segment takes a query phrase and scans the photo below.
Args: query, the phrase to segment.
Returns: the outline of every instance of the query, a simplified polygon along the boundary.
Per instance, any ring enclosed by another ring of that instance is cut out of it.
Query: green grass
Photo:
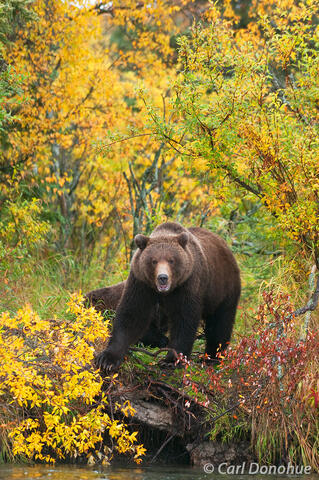
[[[42,255],[38,254],[21,258],[10,258],[6,265],[1,268],[0,272],[5,278],[5,282],[2,283],[0,297],[0,311],[9,311],[14,313],[27,302],[41,315],[47,318],[63,311],[70,294],[75,291],[87,292],[93,289],[115,283],[122,280],[120,272],[109,271],[105,272],[104,268],[96,261],[87,266],[80,263],[71,255],[62,255],[58,254]]]

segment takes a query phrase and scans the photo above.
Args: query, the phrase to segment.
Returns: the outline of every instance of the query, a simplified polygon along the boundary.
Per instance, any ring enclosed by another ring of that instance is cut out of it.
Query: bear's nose
[[[166,285],[168,281],[168,275],[164,274],[159,274],[157,278],[160,285]]]

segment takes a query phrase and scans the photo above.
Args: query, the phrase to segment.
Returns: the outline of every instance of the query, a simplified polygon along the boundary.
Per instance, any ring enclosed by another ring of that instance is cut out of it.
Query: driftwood
[[[134,420],[137,421],[146,426],[164,431],[170,432],[174,435],[178,435],[171,410],[166,407],[153,403],[147,402],[143,400],[134,400],[130,399],[130,403],[135,410]]]

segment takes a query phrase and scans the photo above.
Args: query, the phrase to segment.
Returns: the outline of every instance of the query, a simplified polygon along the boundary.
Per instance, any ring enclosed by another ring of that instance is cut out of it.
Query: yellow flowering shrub
[[[29,250],[42,244],[51,228],[48,222],[41,219],[42,207],[41,203],[39,199],[34,198],[29,201],[7,201],[2,212],[4,221],[0,223],[0,242],[2,241],[6,244],[18,246],[23,246],[28,247]]]
[[[145,451],[142,445],[136,445],[136,432],[130,433],[121,421],[111,419],[106,412],[107,398],[102,388],[103,380],[92,364],[96,343],[100,341],[105,342],[109,335],[109,323],[93,308],[84,308],[84,297],[80,294],[73,294],[68,304],[68,309],[64,319],[56,319],[44,320],[27,305],[14,316],[5,311],[0,317],[0,361],[2,366],[0,376],[0,409],[1,425],[6,434],[2,437],[10,440],[12,455],[47,462],[58,460],[85,457],[89,463],[97,461],[107,462],[112,456],[114,448],[118,453],[131,453],[138,464]],[[123,405],[116,404],[115,408],[125,416],[135,414],[132,408],[128,402]],[[104,443],[105,432],[110,436],[112,449]]]

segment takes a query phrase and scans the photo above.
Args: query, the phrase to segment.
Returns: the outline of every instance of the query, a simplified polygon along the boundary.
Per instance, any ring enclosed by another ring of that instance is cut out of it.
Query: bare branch
[[[294,312],[293,311],[293,316],[297,317],[298,316],[305,314],[306,312],[310,312],[315,310],[318,304],[319,300],[319,274],[317,277],[316,285],[315,289],[308,302],[305,306],[298,309]],[[310,278],[310,284],[311,280],[311,274],[313,279],[314,279],[315,271],[316,271],[316,267],[314,266],[311,273]]]
[[[99,152],[106,148],[107,148],[115,144],[124,142],[131,139],[144,136],[156,135],[156,133],[154,132],[150,132],[148,133],[136,134],[128,137],[117,140],[114,141],[108,144],[104,145],[99,149],[98,150]]]
[[[175,435],[170,435],[163,443],[151,460],[150,463],[151,464],[155,461],[158,456],[167,444],[173,439]]]

